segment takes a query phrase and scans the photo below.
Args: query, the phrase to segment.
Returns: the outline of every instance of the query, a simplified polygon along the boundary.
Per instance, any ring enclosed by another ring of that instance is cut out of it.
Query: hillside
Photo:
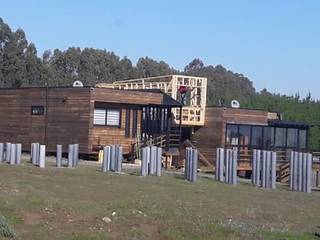
[[[311,148],[320,150],[320,130],[318,126],[320,123],[320,105],[319,101],[313,100],[311,96],[304,98],[297,96],[276,95],[264,90],[260,92],[256,91],[251,80],[241,74],[232,72],[220,65],[215,66],[211,65],[206,66],[200,59],[194,59],[182,70],[176,70],[163,61],[156,61],[149,57],[141,57],[135,65],[127,57],[121,58],[114,53],[106,50],[87,48],[82,49],[75,47],[71,47],[64,51],[58,49],[45,51],[42,57],[38,57],[36,47],[33,43],[29,43],[23,30],[21,29],[14,31],[0,18],[0,87],[51,86],[63,86],[70,85],[76,80],[80,80],[86,85],[94,85],[101,82],[111,82],[117,80],[122,80],[132,78],[153,76],[176,73],[203,76],[208,78],[208,105],[216,105],[222,102],[228,106],[231,99],[238,99],[243,107],[263,109],[273,111],[284,112],[284,119],[303,121],[317,125],[311,132]]]

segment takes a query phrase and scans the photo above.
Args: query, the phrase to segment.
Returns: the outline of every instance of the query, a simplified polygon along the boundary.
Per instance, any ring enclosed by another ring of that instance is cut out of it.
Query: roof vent
[[[234,108],[240,108],[240,105],[239,101],[235,100],[232,100],[231,103],[231,107]]]
[[[73,82],[73,87],[83,87],[84,86],[82,82],[78,80],[77,80]]]

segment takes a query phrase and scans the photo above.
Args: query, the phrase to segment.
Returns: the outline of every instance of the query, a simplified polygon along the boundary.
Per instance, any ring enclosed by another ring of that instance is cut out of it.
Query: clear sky
[[[163,0],[157,1],[144,0],[120,1],[110,1],[96,0],[86,1],[76,0],[34,1],[0,0],[0,15],[14,30],[19,27],[25,30],[28,40],[34,42],[40,56],[45,49],[65,49],[71,46],[102,48],[112,51],[121,56],[127,56],[135,63],[140,56],[149,56],[157,60],[164,60],[175,68],[182,70],[186,64],[196,57],[202,59],[206,65],[210,64],[214,65],[221,64],[230,70],[244,74],[252,80],[257,90],[265,88],[273,92],[291,94],[299,92],[302,97],[310,91],[313,97],[320,99],[320,0],[267,0],[263,1],[255,0],[186,1]]]

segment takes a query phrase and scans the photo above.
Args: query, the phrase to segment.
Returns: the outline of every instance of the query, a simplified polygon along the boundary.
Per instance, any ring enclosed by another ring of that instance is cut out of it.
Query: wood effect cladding
[[[220,147],[224,147],[225,143],[225,139],[226,123],[250,124],[259,125],[267,125],[268,121],[268,112],[258,110],[240,109],[217,107],[207,107],[206,109],[205,122],[204,126],[195,130],[195,132],[192,137],[192,141],[195,145],[208,160],[213,164],[213,158],[215,155],[215,148]]]
[[[68,144],[75,143],[79,143],[79,153],[88,154],[97,153],[94,147],[98,145],[121,144],[124,148],[124,153],[129,153],[131,150],[131,145],[136,141],[136,137],[132,137],[133,117],[133,110],[137,111],[137,132],[140,133],[141,121],[141,110],[143,105],[152,104],[160,105],[163,99],[163,95],[159,93],[154,93],[105,89],[85,88],[32,88],[10,89],[0,89],[0,142],[22,143],[23,151],[30,151],[30,146],[32,142],[38,142],[42,144],[47,144],[47,152],[56,152],[56,144],[63,144],[63,152],[67,152],[67,148]],[[95,102],[101,102],[108,107],[116,107],[122,109],[121,125],[120,128],[116,127],[98,126],[93,126],[93,115]],[[125,138],[125,113],[127,108],[131,111],[130,118],[130,136]],[[31,115],[31,106],[44,106],[45,110],[45,115]]]

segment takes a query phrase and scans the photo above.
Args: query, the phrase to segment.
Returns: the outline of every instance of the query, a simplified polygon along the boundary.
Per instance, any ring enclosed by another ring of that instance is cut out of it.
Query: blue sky
[[[320,99],[320,1],[275,0],[261,1],[257,0],[185,1],[164,0],[158,1],[143,0],[129,1],[100,1],[96,0],[86,1],[75,0],[33,1],[0,0],[0,15],[14,30],[19,27],[25,30],[28,40],[34,42],[40,55],[47,49],[65,49],[71,46],[102,48],[112,51],[121,56],[127,56],[135,63],[140,56],[149,56],[157,60],[163,60],[180,70],[195,57],[202,59],[206,65],[210,64],[215,65],[220,64],[233,71],[242,73],[252,80],[257,90],[265,88],[273,92],[289,94],[299,93],[303,97],[310,91],[313,97]]]

